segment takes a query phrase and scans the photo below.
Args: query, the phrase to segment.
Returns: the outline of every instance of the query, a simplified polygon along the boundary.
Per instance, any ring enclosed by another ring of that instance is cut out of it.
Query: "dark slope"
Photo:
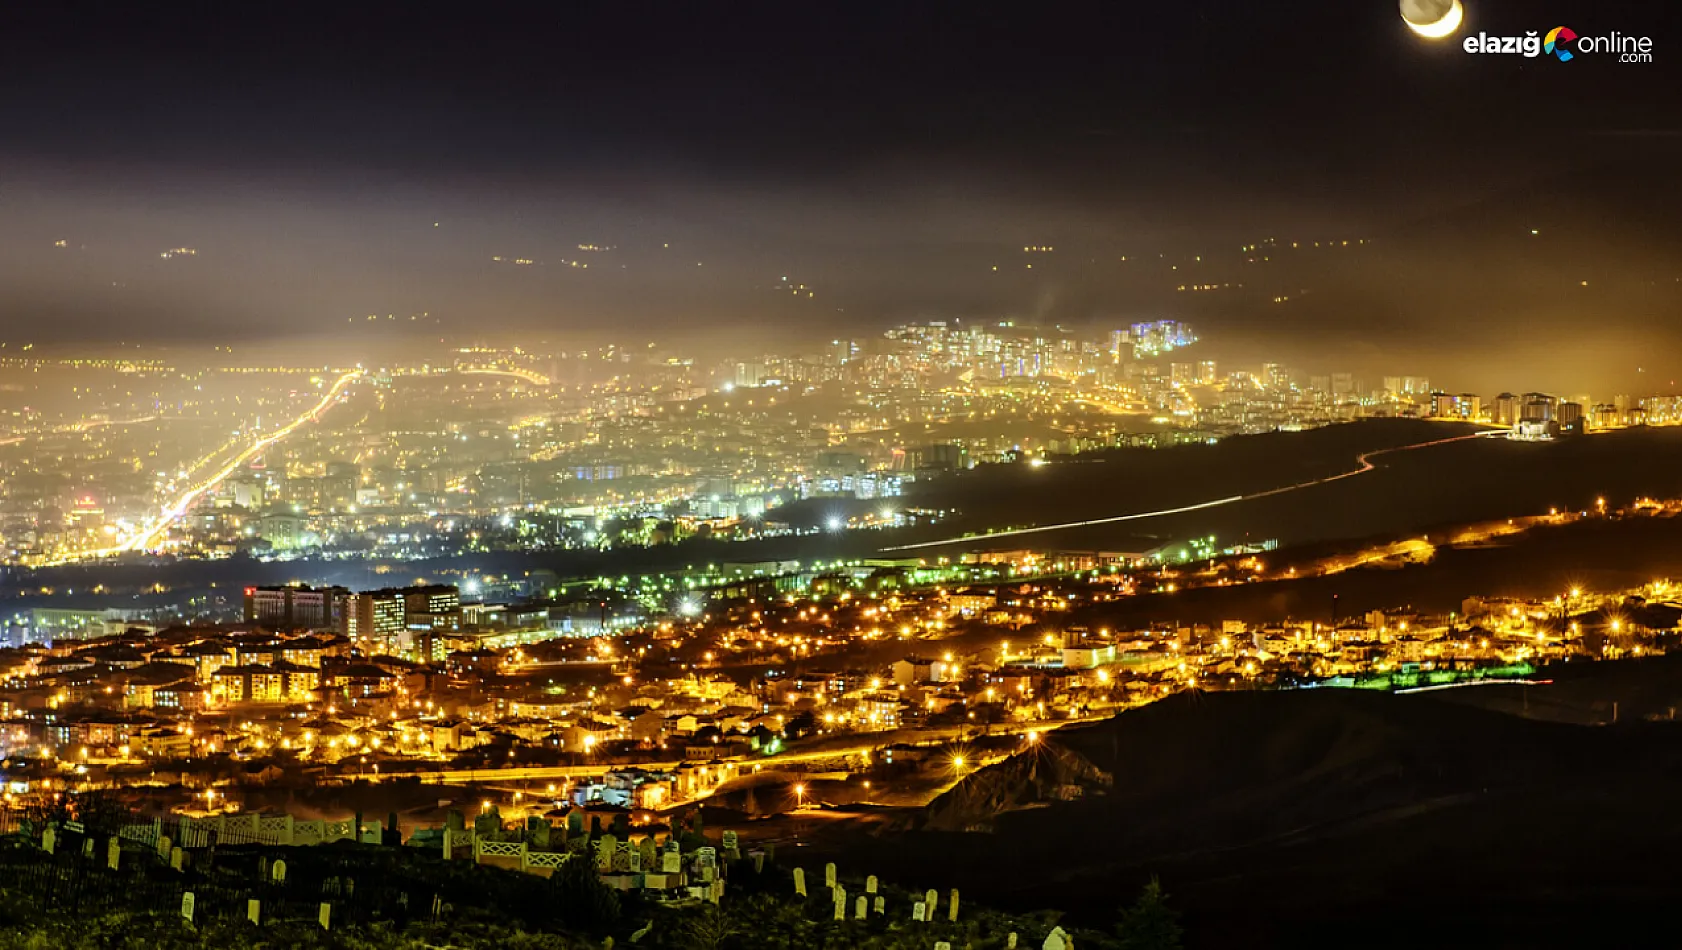
[[[1682,844],[1682,812],[1669,804],[1682,795],[1682,730],[1659,725],[1594,728],[1526,720],[1429,698],[1349,691],[1185,695],[1055,739],[1058,752],[1021,757],[972,778],[930,806],[930,827],[992,827],[992,833],[914,832],[873,842],[859,855],[907,879],[949,880],[988,899],[1024,907],[1057,906],[1099,923],[1148,874],[1160,874],[1185,910],[1198,946],[1303,944],[1555,946],[1552,935],[1589,935],[1615,921],[1633,928],[1618,944],[1635,947],[1641,926],[1682,892],[1665,867]],[[1419,944],[1419,931],[1388,926],[1414,915],[1450,925],[1450,932]],[[1525,938],[1511,944],[1483,929],[1493,921]]]

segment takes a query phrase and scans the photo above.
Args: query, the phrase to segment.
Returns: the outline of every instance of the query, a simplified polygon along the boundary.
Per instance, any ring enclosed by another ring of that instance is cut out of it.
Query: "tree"
[[[591,932],[599,932],[610,927],[620,919],[621,907],[618,893],[601,880],[592,862],[582,855],[576,855],[564,861],[551,879],[557,897],[555,904],[561,922],[568,926]]]
[[[1182,932],[1178,922],[1178,913],[1167,905],[1167,896],[1163,891],[1159,881],[1153,876],[1132,906],[1122,910],[1117,926],[1122,950],[1180,950]]]
[[[731,917],[722,912],[717,905],[710,905],[686,918],[679,932],[679,946],[687,950],[721,950],[727,946],[733,937],[742,932],[740,925]]]

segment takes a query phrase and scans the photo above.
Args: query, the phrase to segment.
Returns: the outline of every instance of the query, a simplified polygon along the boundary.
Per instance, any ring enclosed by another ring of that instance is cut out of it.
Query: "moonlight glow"
[[[1460,0],[1450,0],[1446,5],[1440,2],[1433,3],[1428,0],[1403,0],[1401,7],[1404,20],[1413,31],[1420,36],[1433,39],[1446,38],[1457,33],[1462,23],[1464,12]]]

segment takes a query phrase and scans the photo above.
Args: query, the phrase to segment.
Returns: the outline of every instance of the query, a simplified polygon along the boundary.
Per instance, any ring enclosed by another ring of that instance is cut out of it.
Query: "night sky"
[[[574,339],[605,331],[670,339],[676,329],[720,345],[874,331],[895,321],[933,317],[1037,319],[1086,326],[1154,316],[1190,318],[1233,350],[1441,374],[1466,386],[1566,385],[1576,379],[1556,344],[1574,336],[1571,358],[1602,357],[1586,385],[1626,386],[1637,356],[1682,351],[1682,246],[1674,170],[1682,142],[1682,10],[1671,3],[1467,1],[1467,30],[1650,34],[1654,64],[1473,55],[1408,33],[1392,0],[1312,0],[1300,3],[837,5],[629,4],[457,7],[444,17],[393,4],[326,16],[294,8],[263,19],[249,14],[34,6],[0,12],[0,338],[55,343],[367,340],[385,334]],[[1241,247],[1266,239],[1373,241],[1348,255],[1247,261]],[[1176,290],[1189,276],[1245,288],[1199,297]],[[1058,247],[1028,272],[1021,247]],[[777,289],[783,276],[813,288],[809,299]],[[1490,346],[1515,354],[1512,365],[1490,364]],[[1473,360],[1445,332],[1481,349]]]

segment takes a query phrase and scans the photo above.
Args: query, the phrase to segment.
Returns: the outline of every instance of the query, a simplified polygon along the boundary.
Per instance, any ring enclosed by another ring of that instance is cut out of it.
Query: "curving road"
[[[1498,431],[1477,433],[1376,450],[1357,456],[1358,467],[1346,472],[1263,491],[1226,497],[1189,505],[1094,519],[991,532],[977,535],[914,543],[883,548],[883,552],[907,551],[952,545],[960,543],[1059,531],[1077,528],[1150,519],[1223,506],[1301,490],[1364,474],[1377,469],[1371,459],[1387,454],[1415,450],[1450,443],[1505,434]]]

